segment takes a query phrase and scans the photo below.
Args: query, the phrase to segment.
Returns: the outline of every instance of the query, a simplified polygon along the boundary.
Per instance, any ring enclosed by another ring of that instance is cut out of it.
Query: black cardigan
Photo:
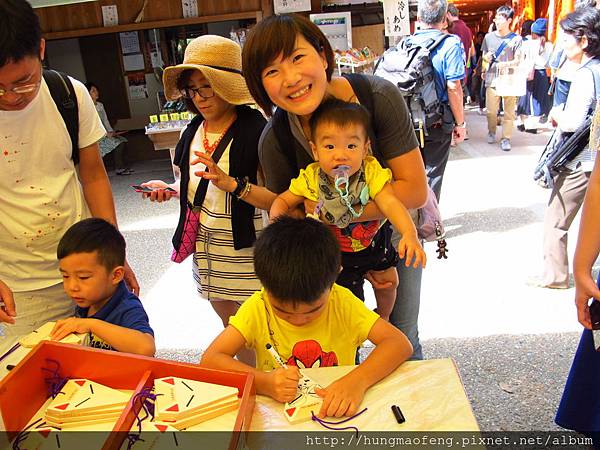
[[[258,142],[266,121],[260,112],[247,106],[236,106],[237,117],[231,128],[233,136],[229,154],[229,175],[233,177],[247,177],[251,183],[257,184],[258,156]],[[174,247],[178,248],[183,234],[186,212],[188,207],[187,194],[189,182],[189,159],[190,145],[199,127],[204,120],[201,115],[197,115],[188,125],[182,135],[176,147],[173,164],[180,168],[181,177],[180,184],[180,213],[179,222],[172,240]],[[231,194],[232,198],[232,210],[231,217],[234,245],[235,250],[250,247],[254,244],[256,237],[253,219],[255,207]],[[197,208],[202,205],[192,205]]]

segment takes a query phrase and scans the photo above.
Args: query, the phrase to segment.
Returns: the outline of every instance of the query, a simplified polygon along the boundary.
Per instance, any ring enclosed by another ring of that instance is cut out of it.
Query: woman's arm
[[[273,202],[270,210],[269,215],[272,222],[278,217],[286,214],[297,207],[305,200],[304,197],[299,196],[292,193],[291,191],[287,190],[279,195]]]
[[[194,172],[197,176],[208,179],[218,188],[226,192],[233,193],[237,187],[237,182],[235,178],[225,173],[214,161],[211,155],[202,152],[194,151],[196,158],[190,162],[191,165],[202,164],[206,166],[207,170]],[[277,195],[264,187],[255,184],[251,184],[250,189],[242,199],[244,201],[259,209],[269,210]]]
[[[408,152],[386,161],[388,166],[392,172],[393,181],[392,186],[397,197],[407,209],[416,209],[422,207],[425,203],[427,199],[427,180],[424,168],[424,164],[418,147]],[[366,206],[361,216],[358,221],[365,221],[385,218],[375,203],[371,201]]]
[[[593,297],[600,300],[600,292],[591,274],[593,265],[600,251],[600,158],[597,158],[589,183],[584,201],[576,250],[574,260],[574,273],[576,288],[575,302],[577,307],[578,319],[587,329],[591,328],[588,304],[589,299]]]

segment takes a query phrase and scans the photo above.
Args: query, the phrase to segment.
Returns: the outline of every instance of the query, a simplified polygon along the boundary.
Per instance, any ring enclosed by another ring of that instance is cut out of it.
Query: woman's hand
[[[600,299],[600,291],[595,282],[590,273],[590,275],[581,278],[576,276],[576,286],[575,302],[577,309],[578,320],[586,329],[592,329],[591,319],[588,304],[589,300],[593,298]]]
[[[152,201],[162,202],[170,200],[173,197],[178,197],[179,195],[177,183],[171,185],[161,180],[152,180],[141,184],[142,187],[148,187],[156,189],[149,193],[142,193],[143,199],[148,198]],[[175,189],[176,192],[172,192],[165,189],[168,188]]]
[[[202,164],[206,166],[206,171],[198,171],[194,172],[196,176],[210,180],[216,187],[225,192],[232,192],[237,188],[237,183],[235,179],[223,171],[213,159],[212,156],[203,152],[195,151],[196,158],[191,161],[190,165]]]

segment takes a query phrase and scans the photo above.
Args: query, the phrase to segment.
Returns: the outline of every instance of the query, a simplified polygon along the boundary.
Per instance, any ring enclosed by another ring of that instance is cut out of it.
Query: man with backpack
[[[464,52],[461,42],[457,36],[444,33],[442,30],[446,22],[447,6],[446,0],[418,0],[418,19],[423,27],[414,34],[403,39],[396,47],[385,52],[376,70],[375,74],[391,81],[399,87],[407,102],[420,144],[422,156],[425,164],[429,184],[439,201],[445,168],[448,160],[452,138],[459,144],[464,139],[466,132],[466,124],[464,119],[463,94],[461,82],[465,76]]]
[[[502,121],[502,137],[500,143],[501,150],[511,151],[511,139],[516,112],[517,96],[501,96],[496,91],[496,86],[499,70],[513,68],[519,64],[522,38],[510,29],[514,14],[514,10],[508,6],[501,6],[496,11],[494,22],[497,30],[486,34],[482,46],[483,61],[482,76],[485,80],[488,129],[487,143],[492,144],[496,142],[496,132],[498,121],[497,117],[500,101],[503,102],[504,115]]]
[[[100,217],[116,225],[116,215],[110,184],[100,157],[97,142],[105,133],[88,92],[82,83],[57,73],[44,71],[42,65],[45,47],[38,18],[27,0],[3,0],[0,4],[0,188],[3,194],[0,200],[0,249],[0,278],[14,294],[2,291],[3,305],[0,310],[1,329],[7,337],[0,339],[0,354],[19,337],[32,331],[46,322],[67,317],[73,313],[73,302],[64,292],[56,255],[57,244],[66,230],[77,221],[91,216]],[[139,291],[139,285],[128,265],[126,279],[132,290]]]

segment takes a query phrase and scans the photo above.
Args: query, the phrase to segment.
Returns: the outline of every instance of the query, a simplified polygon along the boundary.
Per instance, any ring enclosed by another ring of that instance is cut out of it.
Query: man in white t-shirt
[[[67,317],[72,314],[74,305],[63,289],[56,254],[57,244],[67,228],[79,220],[92,216],[101,217],[116,225],[116,215],[110,184],[100,157],[97,142],[105,133],[85,85],[71,78],[76,95],[79,114],[79,162],[77,169],[72,159],[72,144],[65,124],[42,76],[42,63],[45,47],[38,18],[26,0],[3,0],[0,4],[0,193],[0,249],[0,279],[10,290],[1,285],[0,298],[5,304],[0,310],[0,324],[6,337],[0,339],[0,354],[20,336],[30,332],[48,321]],[[132,270],[127,266],[126,281],[135,293],[140,290]]]

